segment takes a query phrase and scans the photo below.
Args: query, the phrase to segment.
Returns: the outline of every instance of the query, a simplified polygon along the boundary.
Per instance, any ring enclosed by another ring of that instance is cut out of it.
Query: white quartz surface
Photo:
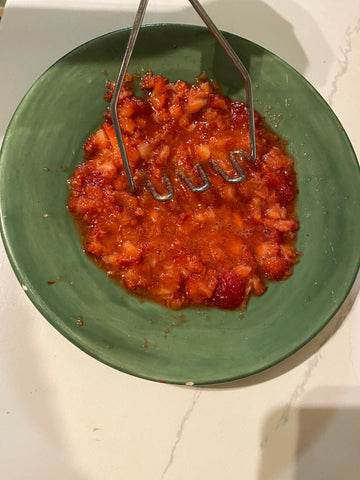
[[[360,324],[359,277],[344,305],[324,330],[300,351],[276,367],[255,376],[226,385],[209,388],[188,388],[155,383],[126,375],[102,364],[80,351],[59,334],[36,310],[23,292],[12,271],[1,242],[0,254],[0,478],[6,480],[184,480],[231,480],[240,478],[246,480],[358,480],[360,475]],[[359,159],[360,153],[359,121],[360,101],[360,0],[203,0],[202,4],[219,27],[252,40],[279,55],[303,74],[328,101],[346,130]],[[0,25],[0,140],[17,105],[29,87],[46,68],[71,49],[93,37],[131,24],[137,4],[136,0],[8,0]],[[186,0],[150,0],[145,23],[166,22],[202,24]]]

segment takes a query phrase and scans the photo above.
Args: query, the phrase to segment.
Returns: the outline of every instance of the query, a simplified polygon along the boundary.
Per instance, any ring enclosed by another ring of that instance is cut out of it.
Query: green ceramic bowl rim
[[[0,190],[0,231],[7,256],[14,272],[25,293],[34,305],[45,318],[51,324],[66,338],[73,344],[89,355],[107,365],[124,373],[152,381],[159,381],[159,379],[152,376],[142,375],[129,369],[116,367],[110,362],[96,356],[93,351],[74,337],[71,330],[66,327],[59,316],[49,308],[46,302],[32,287],[31,283],[17,260],[16,255],[13,251],[10,240],[8,240],[2,207],[2,195]],[[305,346],[323,329],[340,309],[352,289],[360,267],[360,250],[359,252],[357,262],[348,278],[348,285],[344,288],[341,300],[334,306],[332,310],[304,341],[296,345],[291,351],[279,356],[274,360],[269,361],[259,368],[255,369],[244,375],[237,375],[209,382],[197,382],[196,385],[207,385],[224,383],[252,376],[284,361]],[[103,38],[132,30],[128,27],[109,32],[91,39],[72,49],[47,68],[32,84],[22,98],[14,112],[5,133],[0,150],[0,175],[3,167],[2,153],[8,139],[8,135],[17,112],[24,100],[40,79],[45,76],[50,69],[80,49],[89,46]],[[275,58],[282,64],[288,67],[310,88],[337,120],[341,123],[331,107],[311,83],[300,73],[280,57],[264,47],[238,35],[221,30],[226,36],[240,39],[249,44],[259,48],[265,53]],[[165,27],[171,27],[182,28],[186,30],[206,30],[206,27],[188,24],[166,23],[152,23],[142,25],[141,30]],[[345,137],[356,161],[356,154],[348,136],[344,130]],[[182,384],[179,381],[168,379],[165,383]],[[357,161],[358,172],[360,177],[360,166]]]

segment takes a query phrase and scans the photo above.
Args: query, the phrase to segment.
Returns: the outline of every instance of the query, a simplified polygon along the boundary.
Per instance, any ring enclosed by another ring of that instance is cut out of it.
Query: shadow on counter
[[[359,479],[360,465],[359,447],[360,441],[360,388],[325,387],[309,391],[302,400],[300,405],[287,406],[271,411],[263,423],[260,466],[258,480],[282,479],[303,480],[317,479],[336,480],[343,478],[347,480],[355,480]]]

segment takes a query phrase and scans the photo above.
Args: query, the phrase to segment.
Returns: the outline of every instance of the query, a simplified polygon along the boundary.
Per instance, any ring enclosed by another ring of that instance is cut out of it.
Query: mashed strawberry
[[[121,91],[118,103],[118,115],[137,192],[130,194],[109,112],[105,114],[107,121],[84,143],[85,161],[76,168],[70,180],[69,208],[82,228],[85,251],[111,276],[119,280],[126,289],[174,308],[190,305],[207,305],[228,309],[245,308],[250,295],[263,295],[268,280],[283,280],[291,275],[298,256],[295,246],[298,223],[295,206],[297,190],[293,160],[286,154],[284,143],[264,126],[263,120],[256,114],[257,161],[252,163],[244,157],[236,158],[246,175],[245,181],[237,185],[228,183],[209,165],[212,158],[231,175],[237,176],[229,160],[229,153],[240,149],[249,151],[249,131],[246,105],[222,96],[206,77],[191,86],[182,81],[171,83],[161,76],[149,73],[141,79],[142,99],[134,96],[130,75]],[[184,184],[177,172],[180,168],[197,186],[202,183],[194,166],[199,162],[211,181],[210,189],[202,193],[193,193]],[[159,193],[167,193],[161,178],[164,172],[170,176],[175,190],[174,198],[164,203],[154,199],[146,186],[146,180],[150,178]],[[109,82],[105,99],[111,100],[114,84]]]

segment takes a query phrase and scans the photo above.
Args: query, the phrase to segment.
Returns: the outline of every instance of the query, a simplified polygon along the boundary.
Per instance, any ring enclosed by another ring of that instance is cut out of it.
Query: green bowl
[[[288,142],[288,151],[295,159],[298,175],[300,228],[297,247],[303,254],[290,279],[270,285],[265,295],[251,299],[246,313],[203,308],[172,311],[149,301],[142,301],[126,292],[108,277],[83,253],[78,232],[66,208],[68,193],[67,179],[82,160],[84,140],[102,123],[107,105],[103,98],[106,79],[116,80],[130,30],[120,30],[95,39],[72,51],[47,70],[34,84],[21,102],[9,125],[2,147],[0,161],[0,198],[3,241],[14,270],[27,295],[48,321],[74,344],[95,358],[124,372],[152,380],[181,384],[209,384],[228,381],[251,375],[279,362],[300,348],[325,326],[342,304],[350,289],[359,267],[360,221],[360,179],[358,163],[348,138],[337,118],[327,104],[305,79],[279,58],[251,42],[230,34],[225,35],[248,69],[254,86],[255,108],[267,118],[267,124]],[[204,70],[223,84],[225,94],[244,100],[243,80],[206,28],[180,25],[161,24],[142,27],[128,71],[140,73],[149,69],[172,80],[181,79],[191,82]]]

